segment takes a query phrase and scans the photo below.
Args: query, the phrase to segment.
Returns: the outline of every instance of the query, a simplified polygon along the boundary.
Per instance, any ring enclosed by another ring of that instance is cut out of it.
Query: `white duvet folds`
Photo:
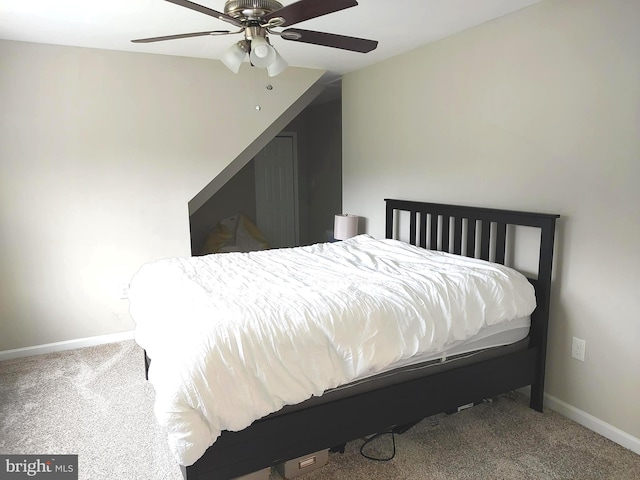
[[[442,350],[449,344],[473,336],[482,327],[529,315],[535,307],[534,289],[523,275],[505,266],[424,249],[394,240],[377,240],[365,234],[345,241],[261,252],[216,254],[200,257],[167,259],[144,265],[130,282],[130,313],[136,324],[136,340],[152,359],[149,376],[156,392],[155,416],[168,433],[170,447],[180,465],[192,465],[224,430],[241,430],[261,417],[362,376],[380,371],[395,361],[425,352]]]

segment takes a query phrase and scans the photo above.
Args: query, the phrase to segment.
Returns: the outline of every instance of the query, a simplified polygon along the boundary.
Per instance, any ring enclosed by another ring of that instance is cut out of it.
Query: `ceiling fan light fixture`
[[[251,46],[250,59],[252,64],[258,67],[265,68],[272,64],[276,59],[277,54],[275,50],[264,37],[254,36],[251,41]]]
[[[272,77],[276,76],[284,71],[288,66],[288,62],[282,57],[275,50],[276,56],[275,60],[267,67],[268,77]]]
[[[233,45],[222,54],[221,61],[232,71],[237,74],[248,53],[252,66],[267,68],[269,76],[279,75],[288,65],[286,61],[282,58],[268,40],[269,35],[278,35],[284,40],[335,48],[354,52],[367,53],[377,48],[377,41],[354,37],[296,28],[276,32],[275,27],[288,27],[302,22],[350,8],[358,5],[357,0],[288,0],[286,7],[277,0],[226,0],[223,13],[188,0],[166,0],[171,3],[218,19],[238,27],[239,31],[218,30],[170,35],[132,40],[135,43],[149,43],[195,37],[244,33],[244,40]]]
[[[234,44],[228,49],[224,53],[221,58],[221,60],[229,69],[235,73],[238,73],[241,65],[247,55],[247,49],[243,45],[243,41]]]

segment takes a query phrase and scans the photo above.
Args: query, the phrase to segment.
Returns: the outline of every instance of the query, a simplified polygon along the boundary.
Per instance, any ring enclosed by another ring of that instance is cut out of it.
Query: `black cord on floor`
[[[378,433],[366,438],[360,449],[360,454],[364,457],[370,460],[384,462],[392,460],[395,457],[396,451],[395,433],[392,431],[384,432]],[[364,448],[372,441],[384,435],[391,435],[392,443],[393,448],[391,456],[387,458],[379,458],[370,456],[364,453]]]

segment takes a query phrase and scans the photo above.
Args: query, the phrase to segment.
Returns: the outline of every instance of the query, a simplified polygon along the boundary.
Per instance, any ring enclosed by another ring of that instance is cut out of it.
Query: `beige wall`
[[[0,296],[0,351],[4,350],[118,332],[133,329],[126,300],[119,300],[121,285],[126,284],[142,263],[162,257],[190,254],[188,202],[319,78],[323,71],[291,68],[272,80],[262,71],[244,65],[239,75],[232,74],[218,61],[0,41]],[[262,88],[273,83],[273,91]],[[263,110],[255,111],[257,101]]]
[[[369,233],[384,235],[384,197],[561,213],[558,235],[548,360],[547,393],[639,439],[640,435],[640,248],[640,2],[617,0],[551,0],[346,76],[343,80],[343,194],[345,211],[367,217]],[[569,357],[572,335],[586,340],[586,361],[582,363]]]

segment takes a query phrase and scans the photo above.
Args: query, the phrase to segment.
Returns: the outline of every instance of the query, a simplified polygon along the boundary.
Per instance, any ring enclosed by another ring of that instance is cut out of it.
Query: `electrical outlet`
[[[573,337],[571,354],[572,358],[574,358],[581,361],[585,361],[585,356],[586,344],[585,340],[575,337]]]
[[[129,297],[129,285],[127,282],[126,284],[122,284],[120,290],[120,299],[128,299]]]

